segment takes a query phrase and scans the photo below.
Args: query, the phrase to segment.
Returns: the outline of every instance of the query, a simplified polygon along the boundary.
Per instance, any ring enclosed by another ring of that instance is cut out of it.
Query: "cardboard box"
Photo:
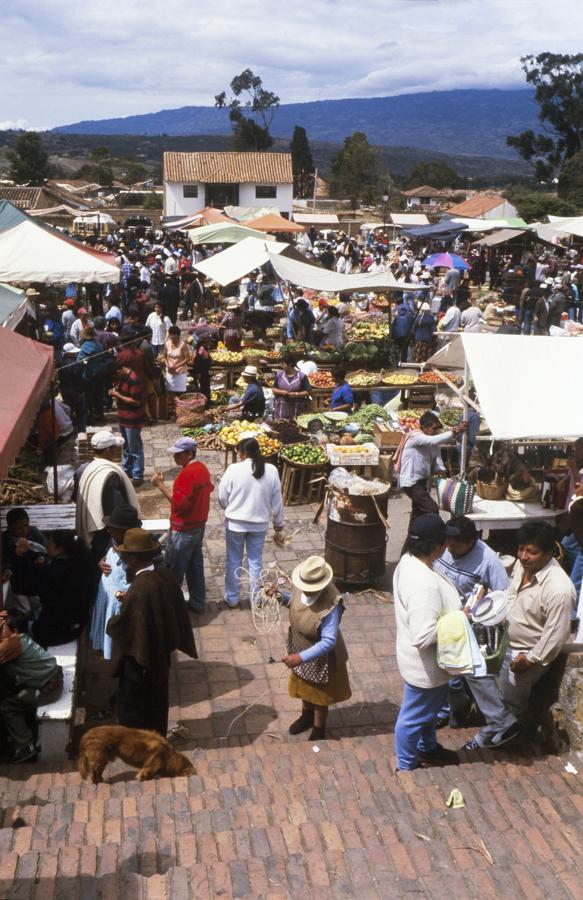
[[[380,448],[399,445],[403,436],[403,432],[395,432],[389,427],[387,423],[379,423],[375,422],[373,425],[373,439],[376,446]]]

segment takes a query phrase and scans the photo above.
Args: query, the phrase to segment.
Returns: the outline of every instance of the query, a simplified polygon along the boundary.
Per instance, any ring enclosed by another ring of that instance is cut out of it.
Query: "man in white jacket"
[[[430,513],[416,518],[411,525],[404,553],[393,576],[393,595],[397,631],[396,652],[398,668],[405,682],[402,703],[395,729],[395,748],[398,771],[415,769],[421,766],[456,764],[460,761],[455,752],[442,747],[436,742],[436,718],[443,704],[447,702],[449,673],[437,665],[437,622],[444,614],[461,608],[460,595],[451,582],[433,570],[433,563],[444,553],[447,537],[459,536],[458,529],[448,528],[438,514]]]
[[[232,608],[239,606],[241,582],[245,577],[242,565],[244,552],[246,548],[250,598],[252,603],[262,569],[262,551],[270,521],[272,518],[277,540],[284,525],[284,510],[279,475],[275,466],[265,462],[256,439],[252,436],[241,440],[238,448],[240,461],[228,467],[220,482],[218,490],[218,500],[225,514],[227,553],[225,581],[225,603]]]

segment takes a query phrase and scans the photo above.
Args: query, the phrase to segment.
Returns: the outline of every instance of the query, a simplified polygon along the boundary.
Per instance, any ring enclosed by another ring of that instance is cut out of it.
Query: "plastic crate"
[[[372,443],[351,446],[340,449],[340,445],[330,444],[326,444],[326,449],[330,463],[334,466],[378,466],[379,460],[379,449]],[[352,452],[344,452],[348,450]]]

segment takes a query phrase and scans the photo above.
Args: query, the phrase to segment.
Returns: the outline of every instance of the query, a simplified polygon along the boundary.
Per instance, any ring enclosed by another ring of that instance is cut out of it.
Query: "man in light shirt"
[[[462,422],[445,432],[441,432],[441,424],[437,416],[430,411],[422,415],[420,421],[420,430],[410,433],[404,446],[400,462],[399,485],[412,501],[411,521],[422,514],[438,512],[438,503],[430,496],[431,478],[437,474],[445,474],[445,469],[440,453],[440,446],[462,431],[467,427],[467,423]]]
[[[531,693],[534,686],[546,672],[569,638],[573,611],[576,601],[576,592],[570,580],[553,555],[556,542],[554,529],[547,522],[526,522],[518,532],[518,560],[513,570],[508,593],[508,607],[509,647],[499,674],[482,677],[466,676],[470,689],[488,724],[462,749],[471,750],[483,748],[495,749],[520,739],[524,733],[522,721],[528,712]]]

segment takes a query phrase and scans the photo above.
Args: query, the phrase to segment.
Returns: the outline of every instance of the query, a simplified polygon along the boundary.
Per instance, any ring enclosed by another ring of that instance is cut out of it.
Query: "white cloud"
[[[124,116],[193,104],[211,105],[215,94],[226,88],[233,75],[250,66],[284,102],[350,97],[364,97],[464,87],[523,87],[520,56],[545,51],[578,52],[581,44],[572,20],[573,0],[370,0],[297,0],[292,4],[263,0],[224,0],[219,4],[210,0],[149,0],[103,0],[93,5],[71,0],[7,0],[0,26],[3,50],[0,60],[4,115],[9,122],[32,121],[52,126],[82,119]]]

